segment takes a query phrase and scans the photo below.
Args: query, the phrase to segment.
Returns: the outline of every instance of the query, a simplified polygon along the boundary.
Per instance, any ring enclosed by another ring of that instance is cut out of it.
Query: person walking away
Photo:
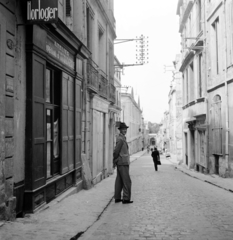
[[[159,152],[155,146],[154,150],[151,155],[153,159],[155,170],[156,172],[158,169],[158,165],[161,165],[160,160],[160,156]]]
[[[128,126],[123,122],[121,122],[119,128],[120,133],[117,139],[116,144],[113,155],[113,168],[117,167],[117,176],[115,182],[115,192],[114,196],[115,200],[116,203],[121,202],[124,204],[129,204],[134,202],[132,201],[131,200],[131,184],[132,186],[131,179],[129,173],[130,158],[129,153],[128,146],[125,135],[126,135]],[[123,200],[121,197],[122,189],[123,191]]]

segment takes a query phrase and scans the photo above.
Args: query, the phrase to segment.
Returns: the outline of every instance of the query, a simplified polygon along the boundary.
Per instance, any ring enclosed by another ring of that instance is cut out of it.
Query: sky
[[[131,86],[133,87],[136,100],[138,99],[137,95],[139,96],[141,109],[143,110],[143,115],[145,120],[155,123],[161,122],[164,112],[168,110],[168,98],[172,77],[172,72],[170,71],[164,72],[164,65],[169,66],[173,66],[173,61],[175,60],[176,54],[180,54],[181,46],[180,44],[181,40],[180,35],[178,31],[179,27],[179,18],[176,14],[176,11],[178,0],[114,0],[114,13],[116,21],[116,31],[117,39],[134,39],[142,35],[148,38],[148,45],[149,63],[142,66],[125,67],[123,71],[124,75],[122,75],[122,85]],[[115,54],[120,62],[124,64],[136,64],[136,41],[131,41],[126,43],[114,44]],[[167,67],[168,71],[172,69],[172,67]]]

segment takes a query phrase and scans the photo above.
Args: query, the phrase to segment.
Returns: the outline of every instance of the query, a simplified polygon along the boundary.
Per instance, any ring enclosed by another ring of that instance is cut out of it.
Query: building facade
[[[86,44],[91,53],[91,56],[86,63],[87,69],[87,82],[85,91],[85,95],[83,121],[83,145],[82,150],[86,160],[88,161],[90,167],[92,178],[92,182],[94,185],[109,175],[108,173],[112,172],[112,159],[115,124],[115,116],[119,110],[118,106],[116,104],[116,88],[114,84],[114,40],[116,36],[115,29],[115,20],[113,14],[113,0],[106,1],[102,0],[100,1],[86,1],[85,9],[86,15],[86,20],[82,26],[84,25],[84,36]]]
[[[142,124],[143,126],[142,119],[142,111],[140,108],[140,104],[135,101],[134,97],[133,88],[128,89],[127,87],[127,90],[122,89],[121,94],[121,109],[122,107],[121,116],[121,120],[127,124],[125,125],[129,126],[129,128],[127,132],[127,141],[129,148],[129,153],[132,154],[137,153],[135,152],[141,151],[144,145],[144,140],[142,134]]]
[[[169,110],[169,125],[168,123],[169,129],[169,136],[168,136],[170,143],[170,154],[172,154],[176,155],[176,157],[177,161],[181,161],[183,159],[182,152],[182,98],[182,79],[180,71],[179,73],[180,63],[181,65],[180,59],[180,55],[176,55],[176,58],[174,62],[173,79],[171,83],[170,89],[168,97],[169,101],[168,100]]]
[[[183,138],[184,152],[183,156],[186,164],[190,167],[202,172],[218,174],[223,177],[232,177],[233,158],[232,141],[232,135],[233,127],[231,119],[232,113],[232,93],[233,89],[232,80],[232,31],[233,27],[232,22],[232,10],[233,4],[231,0],[222,1],[218,0],[210,1],[205,1],[201,0],[195,1],[183,1],[178,1],[177,13],[180,17],[180,31],[182,38],[182,64],[180,70],[182,73],[183,83]]]
[[[17,216],[24,216],[24,213],[36,211],[61,194],[72,187],[79,191],[83,186],[83,161],[87,159],[91,172],[91,182],[95,184],[109,174],[112,170],[112,161],[109,157],[109,152],[113,152],[113,145],[108,144],[114,141],[115,115],[119,108],[116,104],[116,99],[114,81],[114,52],[113,43],[115,36],[115,21],[113,13],[113,0],[100,0],[96,1],[50,0],[42,2],[38,0],[26,1],[1,1],[0,8],[1,70],[0,81],[1,85],[0,100],[1,123],[0,194],[0,219],[6,220],[13,219]],[[45,9],[50,9],[49,15],[45,14]]]
[[[160,135],[161,136],[162,134],[162,143],[160,143],[164,152],[170,152],[170,127],[169,129],[170,116],[169,111],[165,111],[164,114],[162,121],[162,123],[160,124],[162,124],[161,128],[162,132]]]
[[[181,63],[180,72],[182,72],[183,106],[183,159],[185,164],[190,168],[194,168],[201,171],[206,171],[208,160],[207,150],[208,134],[208,130],[207,126],[208,120],[207,106],[208,100],[206,84],[207,85],[206,71],[207,67],[206,62],[206,25],[204,19],[206,18],[205,3],[207,1],[199,0],[198,1],[188,0],[183,1],[179,0],[177,8],[177,13],[180,18],[179,32],[181,33],[181,42],[182,46],[181,55]]]
[[[232,122],[233,110],[233,100],[232,96],[233,92],[233,86],[232,82],[233,77],[232,64],[233,60],[232,51],[233,47],[232,42],[232,34],[233,28],[232,15],[233,3],[231,0],[223,1],[216,0],[206,3],[206,24],[208,31],[207,36],[207,62],[208,66],[207,79],[208,105],[209,119],[209,137],[208,148],[209,154],[208,169],[210,173],[218,174],[223,177],[233,177],[233,150],[232,146],[233,126]]]
[[[149,134],[148,121],[145,121],[143,117],[142,120],[142,146],[143,150],[146,149],[149,144]]]

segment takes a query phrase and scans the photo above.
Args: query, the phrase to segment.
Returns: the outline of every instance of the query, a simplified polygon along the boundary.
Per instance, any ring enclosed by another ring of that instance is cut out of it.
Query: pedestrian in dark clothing
[[[114,150],[113,159],[113,168],[117,167],[117,175],[115,183],[115,192],[114,199],[115,197],[115,202],[121,202],[124,204],[134,203],[130,200],[131,198],[131,184],[132,186],[131,179],[129,173],[130,158],[129,153],[128,146],[125,135],[126,135],[128,126],[123,122],[124,123],[120,123],[119,129],[120,133],[116,143],[116,146]],[[123,189],[123,200],[121,197],[121,193]]]
[[[158,169],[157,165],[158,165],[162,164],[160,162],[160,156],[159,152],[155,146],[154,150],[151,155],[153,159],[155,170],[156,172]]]

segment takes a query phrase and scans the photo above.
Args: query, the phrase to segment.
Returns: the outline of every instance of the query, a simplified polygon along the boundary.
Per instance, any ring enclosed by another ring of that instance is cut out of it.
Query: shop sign
[[[47,53],[55,58],[65,65],[73,69],[74,69],[74,60],[72,55],[62,46],[54,40],[49,37],[47,37],[46,44],[46,49]]]
[[[58,19],[58,0],[30,0],[32,1],[27,1],[27,20],[32,23],[36,22],[40,22],[47,23],[56,22]]]

